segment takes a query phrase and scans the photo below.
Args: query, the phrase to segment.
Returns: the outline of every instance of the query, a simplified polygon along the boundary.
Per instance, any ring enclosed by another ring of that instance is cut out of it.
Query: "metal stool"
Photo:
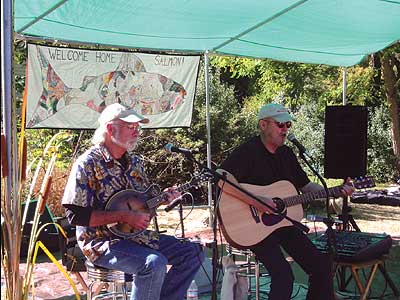
[[[127,300],[130,293],[127,290],[127,282],[133,282],[133,276],[129,274],[125,274],[123,271],[112,270],[100,267],[93,265],[91,262],[87,261],[85,263],[87,271],[87,279],[92,282],[88,285],[87,300],[97,300],[106,298],[110,298],[114,300],[121,298],[124,300]],[[94,290],[94,288],[97,284],[97,290]],[[118,289],[118,286],[121,286],[121,290]]]
[[[248,295],[247,299],[251,300],[252,294],[255,294],[256,300],[260,300],[260,277],[267,277],[270,275],[266,272],[261,272],[260,270],[261,264],[255,257],[254,253],[248,249],[240,250],[235,248],[230,245],[226,245],[226,250],[228,254],[232,256],[236,264],[239,268],[238,276],[242,276],[247,278],[248,282],[248,288],[247,295]],[[245,258],[245,260],[236,262],[236,256],[241,256]],[[251,286],[252,280],[253,278],[255,281],[255,287],[253,290]]]

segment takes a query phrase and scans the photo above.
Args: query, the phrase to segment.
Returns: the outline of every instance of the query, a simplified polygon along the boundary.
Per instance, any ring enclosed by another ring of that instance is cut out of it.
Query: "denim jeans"
[[[181,241],[172,236],[166,235],[161,235],[159,243],[160,247],[156,250],[143,246],[129,240],[123,240],[110,246],[108,251],[97,259],[94,264],[101,267],[123,271],[128,274],[134,274],[134,280],[132,284],[131,300],[182,300],[186,294],[187,289],[204,261],[205,255],[201,245],[187,241]],[[167,273],[167,265],[171,265],[171,267]]]

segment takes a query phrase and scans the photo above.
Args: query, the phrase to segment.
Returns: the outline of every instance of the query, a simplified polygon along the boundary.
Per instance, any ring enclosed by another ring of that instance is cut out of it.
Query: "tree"
[[[391,130],[392,146],[396,159],[396,163],[397,173],[400,174],[400,124],[399,115],[400,95],[399,91],[400,79],[400,42],[398,42],[391,47],[383,51],[381,57],[381,61],[383,72],[384,88],[387,100],[387,104],[389,108],[389,113],[391,121]]]

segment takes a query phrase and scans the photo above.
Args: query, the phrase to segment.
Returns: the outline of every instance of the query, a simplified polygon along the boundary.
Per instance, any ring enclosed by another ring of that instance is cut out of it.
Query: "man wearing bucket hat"
[[[311,182],[302,168],[292,150],[284,144],[287,138],[288,132],[292,125],[293,117],[285,106],[275,103],[269,103],[260,108],[257,119],[258,123],[259,135],[252,138],[235,149],[221,165],[221,169],[233,175],[237,182],[260,186],[267,186],[282,180],[287,180],[299,191],[303,193],[312,192],[323,190],[323,187],[315,183]],[[298,263],[309,276],[309,288],[307,296],[307,300],[327,300],[334,299],[331,264],[328,256],[319,252],[306,235],[297,227],[289,225],[278,228],[262,240],[249,247],[255,254],[258,260],[263,263],[271,277],[270,293],[268,299],[273,300],[290,300],[293,289],[294,276],[290,266],[281,249],[282,248]],[[341,195],[350,195],[353,191],[352,187],[345,185],[341,191]],[[273,208],[278,207],[273,199],[265,197],[260,197]],[[261,212],[271,213],[270,209],[262,205],[256,205]],[[242,197],[240,200],[253,204]]]
[[[150,184],[145,173],[142,161],[139,156],[127,152],[136,148],[140,135],[140,126],[149,122],[148,119],[118,103],[114,103],[106,107],[99,117],[99,126],[96,130],[92,139],[94,145],[78,158],[72,168],[65,190],[62,202],[66,210],[66,215],[70,223],[76,226],[77,241],[83,253],[90,262],[97,266],[121,271],[127,274],[134,274],[131,293],[131,300],[183,299],[190,284],[200,267],[205,257],[200,245],[187,241],[183,242],[177,238],[146,229],[150,223],[151,215],[147,211],[131,209],[107,210],[107,204],[116,193],[129,189],[141,192],[146,191]],[[118,232],[111,230],[115,224],[120,224],[138,232],[138,234],[121,236]],[[180,195],[171,188],[166,190],[166,201],[170,202]],[[167,264],[172,266],[167,273]],[[129,202],[124,203],[129,206]]]

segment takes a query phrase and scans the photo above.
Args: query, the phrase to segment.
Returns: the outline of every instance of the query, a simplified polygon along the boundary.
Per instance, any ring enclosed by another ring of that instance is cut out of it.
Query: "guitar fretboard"
[[[325,189],[320,191],[314,192],[298,195],[288,197],[283,199],[284,202],[287,207],[292,206],[299,204],[306,203],[315,199],[324,198],[326,197]],[[331,195],[335,195],[339,194],[341,187],[342,186],[336,186],[338,187],[333,187],[328,189],[328,194]]]

